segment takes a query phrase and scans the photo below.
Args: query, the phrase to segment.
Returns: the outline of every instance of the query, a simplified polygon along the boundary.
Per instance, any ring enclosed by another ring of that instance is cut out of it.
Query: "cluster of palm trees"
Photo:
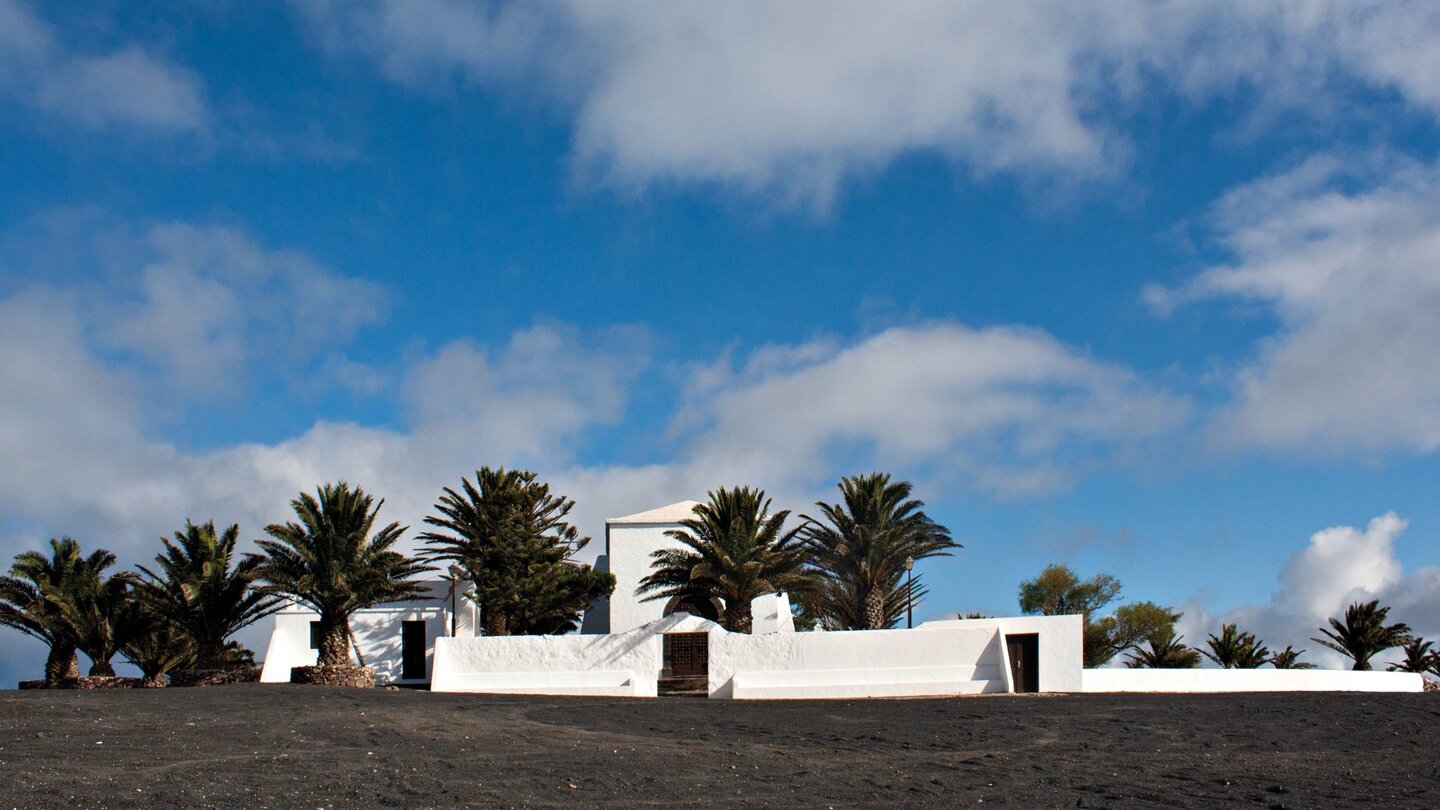
[[[1351,603],[1341,618],[1330,618],[1327,627],[1318,628],[1321,635],[1311,640],[1343,655],[1351,661],[1353,670],[1370,671],[1372,658],[1388,650],[1400,648],[1404,656],[1402,660],[1388,665],[1387,670],[1429,674],[1440,678],[1440,652],[1435,651],[1432,642],[1413,634],[1407,623],[1388,623],[1389,608],[1372,601]],[[1131,668],[1192,668],[1199,665],[1202,656],[1224,668],[1255,669],[1267,664],[1279,669],[1311,669],[1315,665],[1299,660],[1304,651],[1288,646],[1283,650],[1272,652],[1255,634],[1241,630],[1236,623],[1222,624],[1220,635],[1210,634],[1203,649],[1189,647],[1171,631],[1150,637],[1145,644],[1131,649],[1126,662]]]
[[[116,556],[103,548],[86,555],[71,537],[50,541],[50,555],[31,550],[17,555],[8,577],[0,577],[0,621],[49,645],[43,684],[54,688],[79,679],[77,650],[91,660],[90,677],[114,677],[113,660],[118,654],[141,670],[144,684],[158,687],[177,675],[183,683],[254,678],[254,656],[230,636],[279,609],[287,599],[310,606],[320,614],[322,662],[348,663],[349,617],[355,610],[422,595],[414,576],[429,568],[391,548],[404,532],[396,523],[375,530],[379,504],[362,490],[343,483],[322,486],[314,496],[304,492],[292,502],[297,520],[265,528],[270,539],[258,541],[262,553],[237,555],[238,525],[217,532],[214,522],[187,524],[171,538],[164,538],[153,567],[111,572]]]
[[[39,639],[49,646],[43,683],[51,687],[79,677],[77,651],[91,660],[90,677],[114,677],[113,658],[120,655],[141,669],[146,685],[162,685],[170,672],[198,678],[254,667],[252,653],[228,639],[232,634],[276,610],[280,600],[254,587],[264,561],[251,555],[236,561],[237,525],[218,533],[213,523],[188,524],[163,542],[164,551],[155,558],[155,568],[111,572],[116,556],[103,548],[85,555],[76,541],[68,537],[50,541],[50,555],[30,550],[17,555],[9,576],[0,577],[0,623]]]
[[[653,552],[651,572],[636,590],[648,600],[697,598],[722,604],[719,622],[733,632],[751,631],[750,603],[755,597],[772,592],[787,592],[802,611],[799,619],[830,630],[881,629],[895,626],[927,592],[919,578],[910,573],[917,560],[946,555],[959,546],[947,529],[926,516],[923,502],[912,497],[912,484],[879,472],[842,478],[837,485],[842,497],[839,503],[816,502],[817,516],[800,515],[798,525],[786,531],[789,510],[771,511],[771,502],[761,490],[749,487],[719,488],[677,529],[666,532],[679,546]]]
[[[290,601],[317,613],[317,668],[356,674],[350,621],[355,612],[384,604],[430,597],[420,578],[439,560],[453,561],[469,578],[489,633],[558,633],[574,628],[585,607],[613,590],[614,576],[574,562],[573,556],[588,541],[564,520],[574,502],[554,494],[530,472],[481,469],[457,491],[446,487],[428,523],[435,529],[420,536],[431,549],[413,557],[395,549],[407,527],[378,523],[382,501],[347,483],[327,484],[291,500],[294,520],[268,525],[255,553],[237,556],[238,525],[217,533],[213,523],[193,524],[166,540],[153,568],[108,573],[117,558],[104,548],[85,556],[73,539],[52,540],[50,556],[32,551],[17,555],[9,576],[0,577],[0,623],[42,640],[49,647],[44,684],[57,687],[79,678],[77,651],[91,659],[90,676],[114,676],[112,661],[119,654],[141,669],[146,685],[162,685],[173,674],[185,681],[225,677],[254,666],[253,655],[229,637]]]

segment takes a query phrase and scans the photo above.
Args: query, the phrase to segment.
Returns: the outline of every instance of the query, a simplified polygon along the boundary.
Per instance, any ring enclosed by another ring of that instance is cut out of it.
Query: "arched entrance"
[[[719,621],[721,606],[717,599],[697,594],[688,594],[672,598],[667,604],[663,616],[669,616],[675,613],[682,612],[711,621]]]

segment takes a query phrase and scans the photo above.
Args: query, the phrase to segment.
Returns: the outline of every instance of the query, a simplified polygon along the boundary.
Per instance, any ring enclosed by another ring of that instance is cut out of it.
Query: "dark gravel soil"
[[[1436,695],[1046,696],[887,701],[739,702],[676,698],[644,700],[436,695],[413,691],[343,690],[325,687],[240,685],[208,688],[103,692],[0,692],[0,807],[291,808],[506,806],[983,806],[1048,807],[1440,807],[1440,697]]]

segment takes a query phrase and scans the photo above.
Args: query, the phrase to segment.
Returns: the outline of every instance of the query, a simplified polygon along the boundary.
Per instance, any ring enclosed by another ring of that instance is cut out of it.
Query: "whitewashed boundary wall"
[[[603,635],[507,636],[436,639],[432,692],[455,692],[655,697],[662,660],[663,632],[697,632],[719,627],[713,623],[684,614],[678,614],[627,632]]]
[[[1083,670],[1084,691],[1095,693],[1137,692],[1144,693],[1226,693],[1249,692],[1423,692],[1423,676],[1415,673],[1333,670],[1224,669],[1149,669],[1103,668]]]
[[[1011,670],[1008,654],[1004,640],[1006,636],[1034,634],[1038,636],[1038,692],[1072,693],[1083,691],[1083,617],[1079,615],[1060,616],[1032,616],[955,620],[939,620],[922,623],[915,629],[925,631],[969,629],[984,629],[992,634],[998,647],[1008,691],[1015,691],[1015,686],[1009,683]]]
[[[753,634],[710,633],[710,697],[744,699],[794,699],[955,695],[1009,691],[993,627],[926,632],[902,630]]]

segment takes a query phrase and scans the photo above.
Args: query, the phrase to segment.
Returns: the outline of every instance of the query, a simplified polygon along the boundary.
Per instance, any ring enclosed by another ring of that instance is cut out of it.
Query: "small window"
[[[320,621],[311,621],[309,624],[309,647],[313,650],[318,650],[320,646]]]

